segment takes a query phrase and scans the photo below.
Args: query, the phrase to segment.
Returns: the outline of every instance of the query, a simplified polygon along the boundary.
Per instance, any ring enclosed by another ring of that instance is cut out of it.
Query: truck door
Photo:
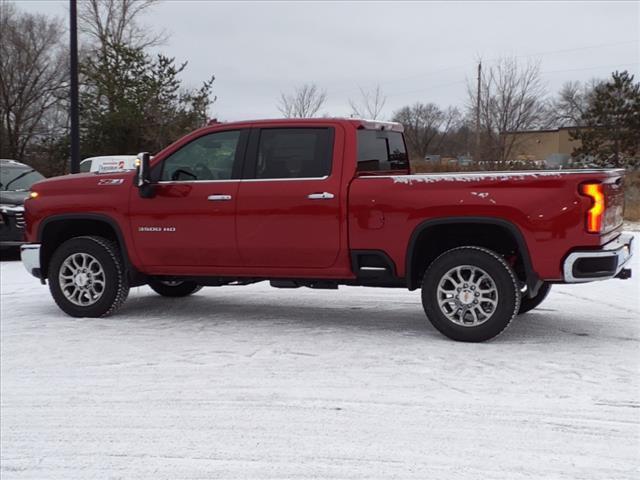
[[[153,163],[153,175],[157,181],[154,198],[140,198],[137,189],[133,189],[131,196],[130,221],[136,252],[144,265],[165,267],[178,266],[236,266],[240,262],[235,233],[235,210],[243,160],[249,129],[210,132],[192,139]]]
[[[252,129],[247,154],[244,178],[239,187],[237,207],[237,227],[239,252],[244,266],[253,267],[327,268],[336,262],[340,249],[341,223],[343,219],[341,192],[341,166],[340,159],[343,134],[339,128],[318,125],[309,127],[261,128]]]

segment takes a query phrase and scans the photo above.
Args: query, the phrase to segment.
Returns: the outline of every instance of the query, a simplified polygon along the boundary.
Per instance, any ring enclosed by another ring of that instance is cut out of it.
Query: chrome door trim
[[[322,180],[326,180],[330,176],[326,175],[321,177],[307,177],[285,178],[262,178],[242,179],[241,182],[258,182],[263,181],[267,182],[280,181],[299,181]]]
[[[221,183],[240,182],[242,179],[221,179],[219,180],[198,180],[176,181],[159,181],[154,184],[179,184],[202,183]]]
[[[154,184],[179,184],[202,183],[225,183],[236,182],[240,183],[245,182],[262,182],[285,181],[300,181],[321,180],[325,180],[329,178],[329,176],[324,176],[322,177],[307,177],[291,178],[287,178],[243,179],[231,179],[209,180],[196,180],[174,181],[159,181]]]

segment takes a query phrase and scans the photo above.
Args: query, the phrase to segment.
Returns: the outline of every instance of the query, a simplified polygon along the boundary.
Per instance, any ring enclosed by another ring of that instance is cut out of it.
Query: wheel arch
[[[405,273],[407,285],[410,290],[414,290],[420,286],[420,276],[431,261],[448,249],[463,245],[455,238],[448,238],[443,241],[436,242],[440,247],[430,251],[420,248],[425,241],[430,238],[429,233],[457,232],[466,229],[470,232],[478,232],[483,227],[489,227],[495,232],[499,232],[507,236],[503,237],[514,245],[522,265],[521,280],[525,281],[529,292],[537,291],[541,283],[539,278],[533,269],[530,255],[525,238],[519,228],[511,222],[503,219],[491,217],[448,217],[427,220],[416,226],[412,233],[407,246],[405,261]],[[470,244],[487,247],[486,242],[476,240]]]
[[[54,251],[65,241],[76,236],[89,235],[98,235],[115,241],[118,245],[129,277],[133,277],[137,272],[130,260],[124,237],[119,225],[113,218],[103,214],[61,214],[45,218],[38,227],[37,236],[37,242],[41,244],[40,255],[41,274],[44,280],[48,275],[48,264]]]

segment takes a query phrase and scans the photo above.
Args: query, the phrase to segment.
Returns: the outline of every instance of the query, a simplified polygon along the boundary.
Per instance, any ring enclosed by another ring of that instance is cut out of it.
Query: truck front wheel
[[[466,246],[449,250],[434,260],[425,273],[422,286],[422,301],[426,315],[435,328],[451,339],[467,342],[480,342],[493,338],[503,331],[519,311],[521,296],[516,276],[510,266],[500,255],[486,248],[471,246]]]
[[[73,317],[101,317],[109,315],[117,310],[127,298],[129,291],[129,283],[117,243],[102,237],[94,236],[82,236],[70,239],[61,244],[53,254],[49,263],[48,274],[50,291],[56,303],[64,312]]]
[[[184,297],[190,295],[198,291],[203,287],[191,281],[167,280],[150,279],[148,284],[154,291],[160,295],[168,297]]]

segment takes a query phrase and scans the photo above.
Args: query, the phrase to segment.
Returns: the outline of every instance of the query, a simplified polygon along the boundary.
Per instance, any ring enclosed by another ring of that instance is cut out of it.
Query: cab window
[[[191,181],[214,180],[225,180],[233,178],[233,169],[241,133],[240,130],[211,133],[200,137],[185,145],[165,159],[161,177],[161,181]]]
[[[255,177],[256,179],[303,178],[319,178],[330,175],[331,167],[333,141],[333,128],[275,128],[261,130],[257,150]]]
[[[375,130],[358,130],[358,172],[380,172],[404,170],[409,168],[409,163],[403,136],[401,132],[391,132]]]

